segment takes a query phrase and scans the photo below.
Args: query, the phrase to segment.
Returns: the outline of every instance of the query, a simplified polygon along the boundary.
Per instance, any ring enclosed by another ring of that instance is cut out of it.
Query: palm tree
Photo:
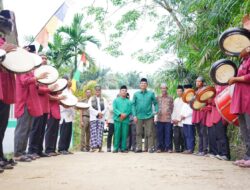
[[[87,34],[87,30],[83,27],[82,23],[84,18],[82,14],[75,14],[72,22],[70,26],[63,26],[58,29],[58,33],[61,34],[65,42],[63,47],[65,48],[64,50],[72,53],[73,61],[73,66],[71,72],[71,77],[72,77],[77,68],[77,56],[80,55],[85,54],[88,61],[92,64],[94,63],[94,59],[90,57],[88,53],[86,51],[86,46],[89,42],[95,45],[99,48],[101,45],[99,41],[94,36],[90,35]]]
[[[65,68],[70,68],[70,66],[72,62],[72,57],[75,55],[70,51],[68,51],[63,38],[58,32],[56,32],[53,37],[53,42],[48,44],[49,49],[47,53],[47,55],[53,66],[59,70],[65,70]]]

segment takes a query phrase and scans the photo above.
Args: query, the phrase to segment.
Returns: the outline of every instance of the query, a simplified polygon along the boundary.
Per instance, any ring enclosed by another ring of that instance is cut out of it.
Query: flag
[[[77,83],[80,79],[80,75],[83,71],[83,66],[86,62],[87,61],[86,56],[86,54],[84,53],[82,53],[81,57],[76,70],[73,76],[72,81],[72,86],[71,88],[73,92],[75,92],[77,88]]]
[[[48,46],[49,36],[54,34],[55,31],[59,24],[62,23],[65,17],[69,7],[68,6],[68,5],[65,1],[52,16],[41,30],[37,35],[35,38],[36,41],[44,47],[46,47]]]

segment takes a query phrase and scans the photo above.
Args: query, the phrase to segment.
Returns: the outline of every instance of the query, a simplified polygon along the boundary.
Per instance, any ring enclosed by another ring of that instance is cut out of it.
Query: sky
[[[91,56],[95,58],[96,64],[102,67],[107,68],[111,68],[111,72],[117,72],[126,73],[129,71],[133,71],[135,70],[142,73],[142,76],[146,76],[148,74],[153,74],[157,70],[163,67],[167,61],[171,61],[175,59],[175,55],[167,54],[154,64],[144,64],[139,62],[131,57],[131,53],[143,47],[144,50],[150,49],[152,47],[156,45],[154,42],[146,42],[145,38],[154,32],[155,28],[154,23],[146,22],[141,25],[139,30],[128,34],[122,39],[122,46],[121,48],[124,54],[124,55],[117,58],[113,57],[109,55],[105,52],[91,45],[87,46],[86,50]],[[29,35],[36,36],[45,24],[58,8],[65,0],[3,0],[4,9],[8,9],[14,11],[16,16],[16,21],[18,33],[19,45],[22,46],[26,45],[24,42],[24,37]],[[70,24],[74,14],[81,11],[83,7],[91,4],[94,0],[72,0],[72,5],[67,13],[63,23],[64,26]],[[90,34],[93,35],[101,41],[103,48],[109,43],[105,37],[105,36],[99,33],[98,29],[93,29]],[[96,0],[96,5],[101,5],[107,1],[102,0]],[[117,14],[112,15],[111,19],[116,20],[120,16],[118,12]]]

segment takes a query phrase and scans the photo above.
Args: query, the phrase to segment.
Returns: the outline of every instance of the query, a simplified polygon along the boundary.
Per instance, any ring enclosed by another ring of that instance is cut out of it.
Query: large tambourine
[[[189,102],[190,107],[194,110],[199,110],[207,105],[206,104],[206,103],[199,102],[195,97]]]
[[[216,94],[216,89],[214,87],[210,86],[205,86],[207,87],[203,87],[196,95],[196,98],[199,102],[204,103],[211,98],[214,98]]]
[[[34,68],[35,64],[34,58],[31,55],[30,57],[30,53],[25,50],[21,48],[18,48],[14,51],[12,51],[6,54],[5,60],[2,62],[2,66],[7,70],[11,72],[17,73],[17,74],[21,73],[25,73],[30,71]]]
[[[33,58],[35,66],[36,67],[42,66],[41,65],[43,61],[42,58],[38,55],[34,53],[29,53],[29,55]]]
[[[250,46],[250,31],[246,30],[248,29],[240,28],[231,28],[223,32],[219,38],[219,44],[220,48],[226,55],[233,56],[239,56],[242,50],[249,46]]]
[[[78,101],[77,97],[73,95],[62,95],[65,96],[65,99],[61,100],[60,101],[62,105],[67,107],[71,107],[76,105]]]
[[[39,67],[40,68],[35,69],[34,74],[35,77],[37,77],[43,73],[47,72],[47,77],[42,79],[40,79],[37,81],[43,84],[51,84],[57,81],[57,80],[59,76],[59,74],[57,70],[53,67],[49,65],[43,65]]]
[[[77,104],[75,106],[76,108],[81,109],[87,109],[91,106],[87,103],[83,102],[77,102]]]
[[[195,93],[194,89],[189,88],[191,89],[186,89],[183,94],[182,97],[183,102],[188,103],[192,100],[195,95]]]
[[[62,78],[60,79],[59,79],[54,83],[52,83],[52,84],[48,86],[50,89],[51,86],[56,84],[58,86],[56,88],[51,91],[53,92],[57,92],[62,91],[67,87],[68,81],[66,79]]]
[[[211,78],[215,84],[222,85],[228,85],[228,80],[233,77],[237,76],[237,67],[235,63],[229,60],[224,59],[220,59],[214,63],[213,64],[210,70],[210,74]]]

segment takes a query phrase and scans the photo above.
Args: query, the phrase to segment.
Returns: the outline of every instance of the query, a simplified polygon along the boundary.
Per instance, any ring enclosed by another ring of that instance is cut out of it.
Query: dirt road
[[[59,156],[51,158],[45,158],[34,161],[31,163],[19,163],[14,170],[6,171],[0,175],[0,190],[114,190],[169,190],[231,190],[250,190],[250,169],[242,169],[235,166],[230,162],[204,157],[200,157],[189,155],[163,153],[159,154],[150,154],[146,153],[138,154],[132,153],[124,154],[120,153],[116,154],[110,153],[83,153],[79,152],[72,155]]]

